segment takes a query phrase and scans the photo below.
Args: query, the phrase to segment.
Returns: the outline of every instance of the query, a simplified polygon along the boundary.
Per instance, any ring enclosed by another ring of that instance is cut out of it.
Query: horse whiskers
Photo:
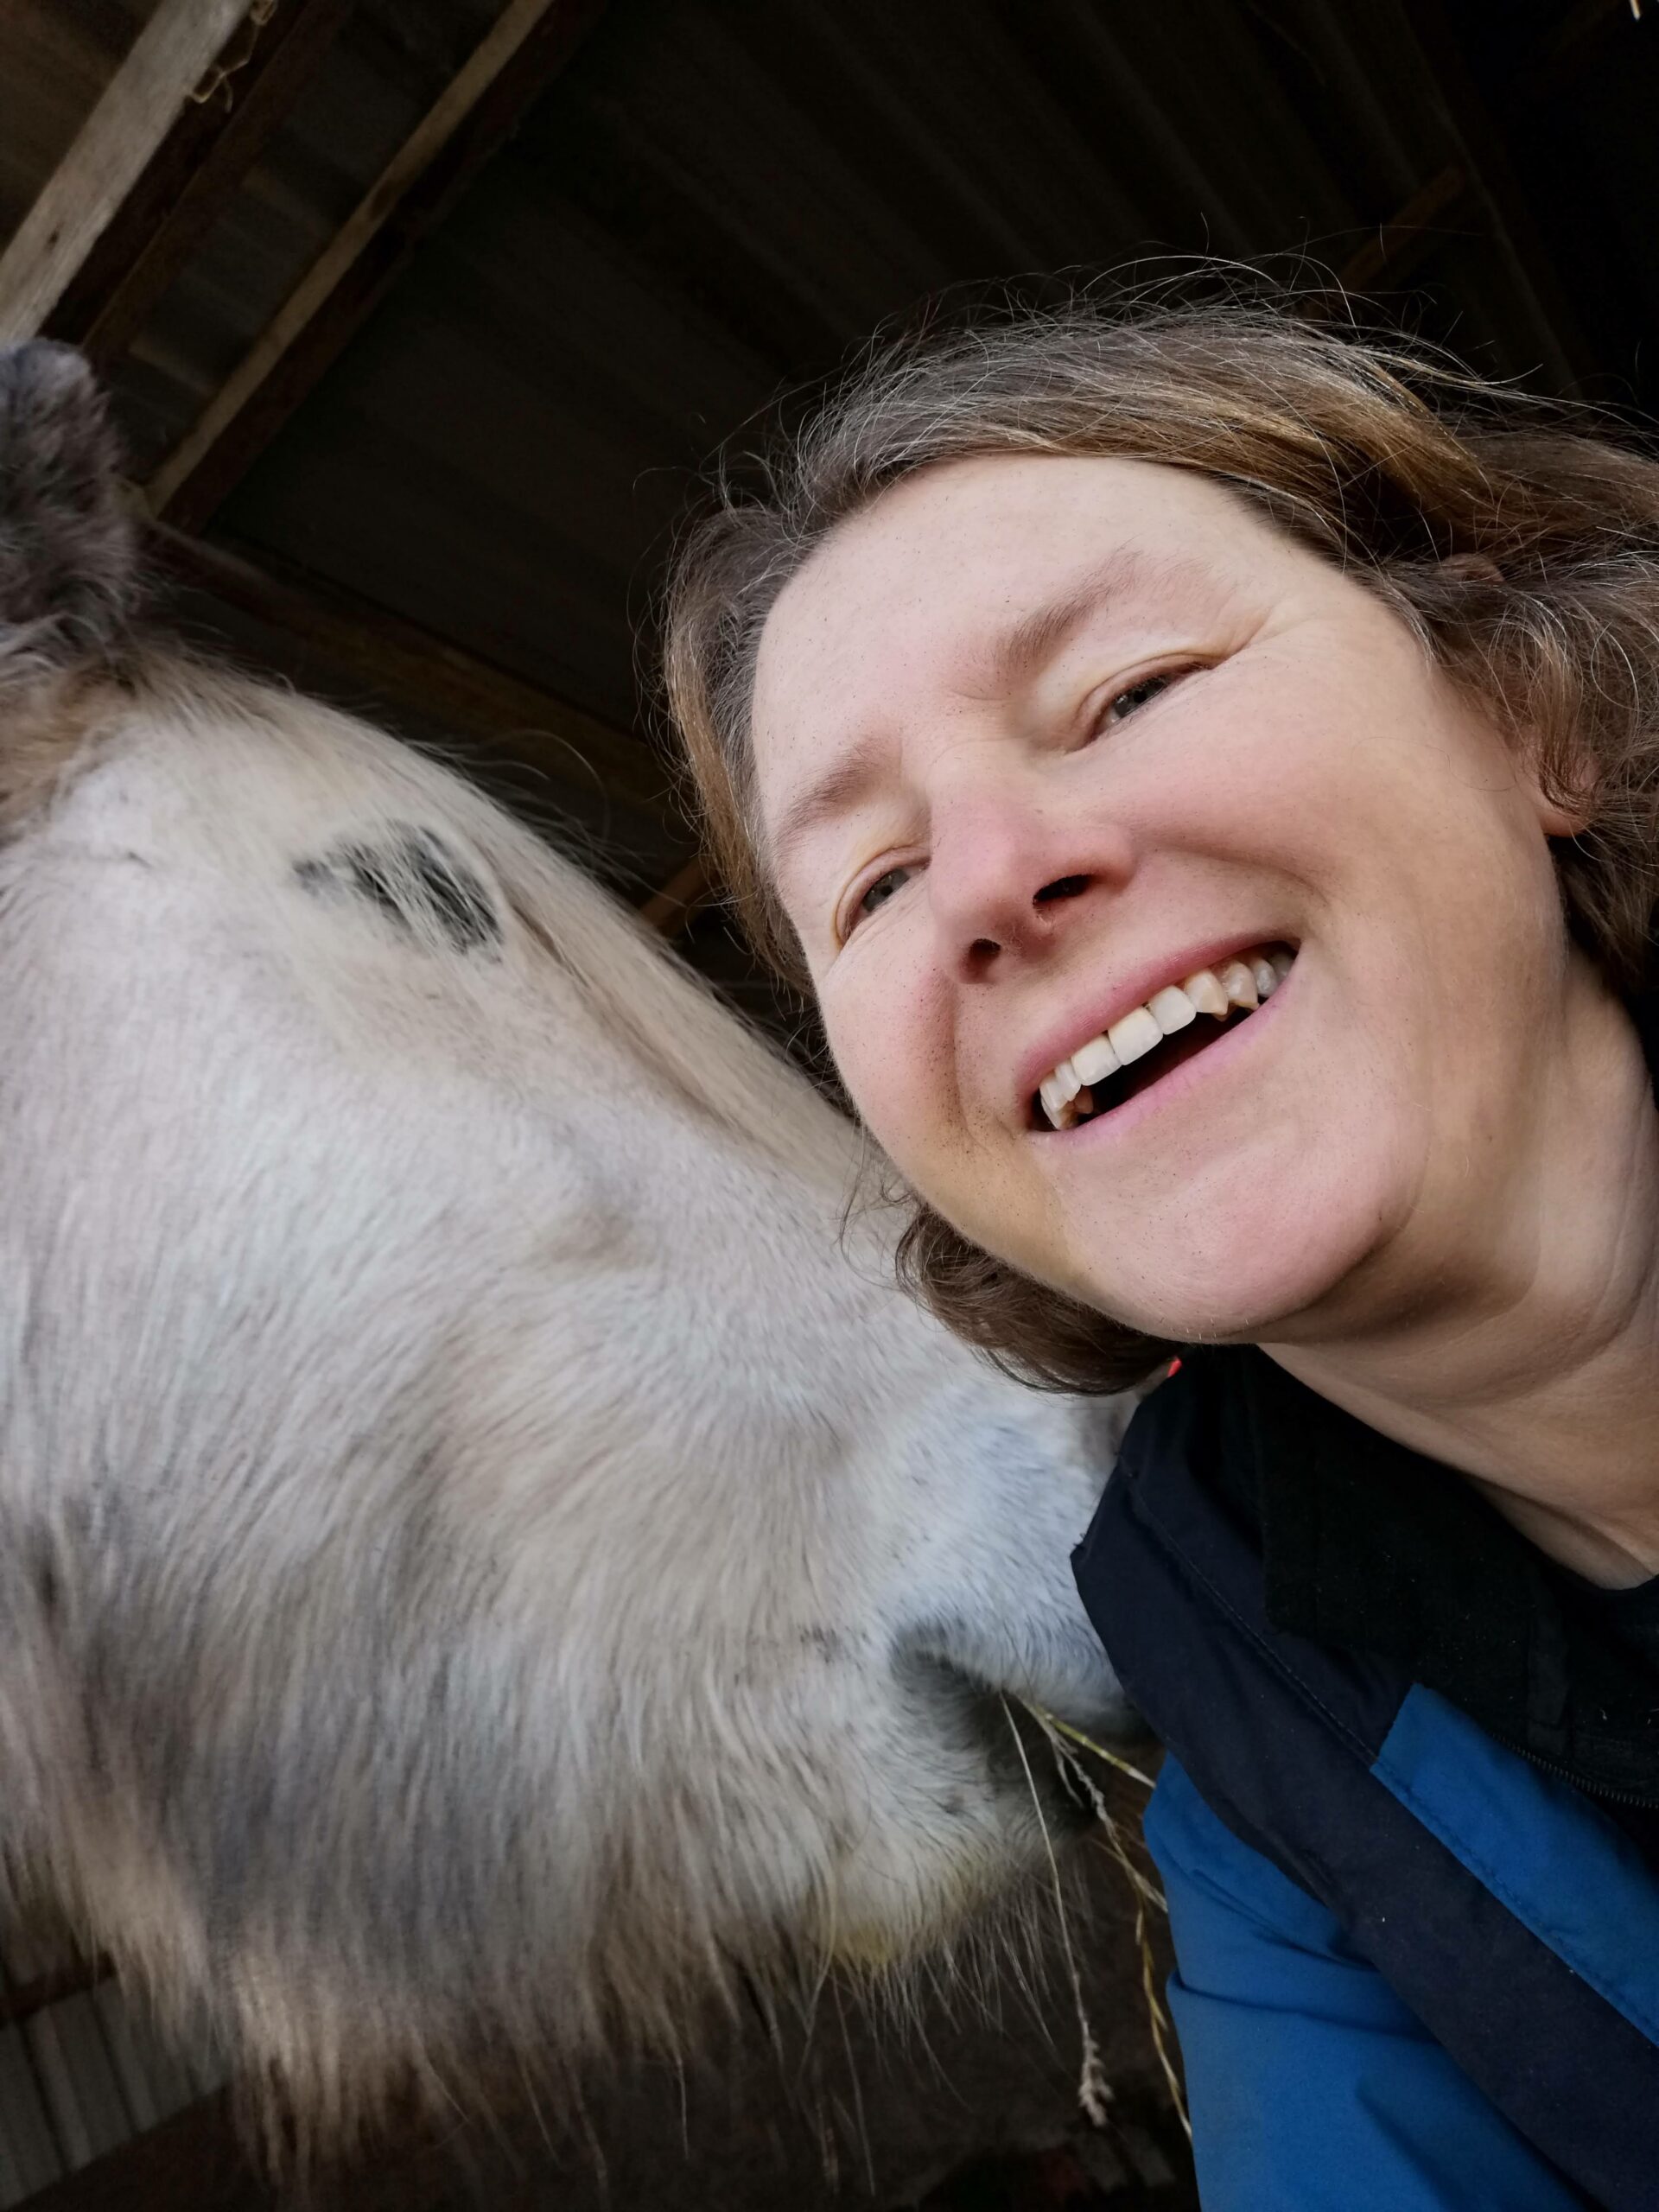
[[[1053,1887],[1063,1957],[1072,1989],[1081,2038],[1081,2063],[1078,2086],[1078,2103],[1092,2124],[1103,2127],[1113,2097],[1084,1997],[1082,1980],[1071,1941],[1062,1881],[1047,1822],[1024,1743],[1005,1695],[998,1698],[1017,1750],[1043,1839]]]
[[[839,1983],[833,1986],[836,2012],[847,2065],[857,2139],[862,2159],[868,2191],[872,2198],[877,2194],[877,2180],[873,2152],[869,2138],[857,2063],[849,2030]]]

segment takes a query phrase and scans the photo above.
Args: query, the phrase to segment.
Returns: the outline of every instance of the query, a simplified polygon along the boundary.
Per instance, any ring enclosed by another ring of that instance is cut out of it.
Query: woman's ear
[[[1576,837],[1588,830],[1593,817],[1586,809],[1564,806],[1540,791],[1535,798],[1540,825],[1546,837],[1551,839]]]
[[[0,348],[0,696],[56,671],[109,658],[124,642],[137,585],[135,527],[121,492],[118,445],[91,370],[80,354],[54,343],[33,341]]]
[[[1589,761],[1575,764],[1551,758],[1534,732],[1522,734],[1522,760],[1527,791],[1542,833],[1548,839],[1577,837],[1587,830],[1595,820],[1595,772]]]

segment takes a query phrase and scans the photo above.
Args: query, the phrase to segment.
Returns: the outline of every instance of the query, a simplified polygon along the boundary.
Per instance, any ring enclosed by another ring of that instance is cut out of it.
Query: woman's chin
[[[1085,1264],[1079,1290],[1089,1303],[1148,1334],[1179,1342],[1254,1342],[1295,1332],[1294,1324],[1332,1301],[1379,1247],[1382,1208],[1362,1203],[1352,1187],[1321,1205],[1307,1196],[1266,1207],[1254,1203],[1217,1205],[1148,1228],[1141,1238],[1120,1221],[1116,1237],[1094,1248],[1110,1254],[1109,1265]]]

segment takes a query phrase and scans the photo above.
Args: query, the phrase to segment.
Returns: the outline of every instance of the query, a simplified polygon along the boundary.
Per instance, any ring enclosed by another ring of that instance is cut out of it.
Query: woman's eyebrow
[[[884,746],[874,732],[857,741],[822,777],[806,786],[785,805],[765,841],[769,874],[779,880],[785,863],[816,828],[849,810],[874,786],[881,770]]]
[[[1055,652],[1078,624],[1109,600],[1160,588],[1191,593],[1216,581],[1208,570],[1179,555],[1153,555],[1138,547],[1117,547],[1058,596],[1020,615],[988,639],[962,688],[995,693],[1030,674]],[[812,830],[856,805],[880,780],[887,748],[873,732],[857,741],[826,772],[788,801],[765,841],[769,874],[779,880],[785,864]]]
[[[993,633],[976,658],[969,683],[994,692],[1029,675],[1051,657],[1083,620],[1111,601],[1160,589],[1190,595],[1206,582],[1213,586],[1215,579],[1199,564],[1178,554],[1153,554],[1138,546],[1116,548],[1062,594],[1013,620],[1003,630]]]

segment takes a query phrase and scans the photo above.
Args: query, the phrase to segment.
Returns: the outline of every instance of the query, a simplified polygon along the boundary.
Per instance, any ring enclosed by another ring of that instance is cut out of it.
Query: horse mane
[[[744,1015],[728,1002],[625,903],[440,757],[355,716],[228,665],[175,650],[148,653],[134,670],[129,701],[189,741],[202,760],[226,766],[240,742],[257,781],[257,756],[279,745],[289,769],[302,763],[315,789],[350,798],[354,819],[431,820],[485,867],[532,944],[564,974],[592,1020],[632,1053],[648,1079],[670,1090],[739,1144],[845,1201],[857,1173],[861,1141],[855,1128]]]

